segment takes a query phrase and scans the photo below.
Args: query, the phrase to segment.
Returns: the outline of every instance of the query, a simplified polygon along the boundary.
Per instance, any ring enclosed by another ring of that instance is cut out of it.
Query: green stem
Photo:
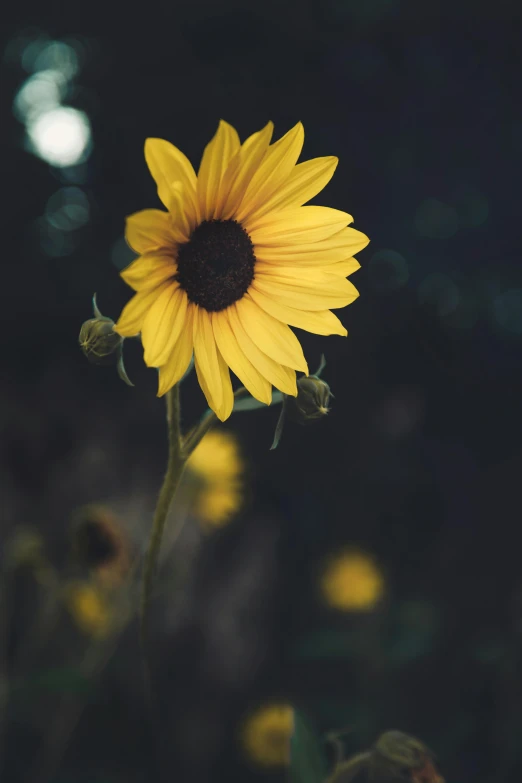
[[[349,759],[338,763],[332,775],[327,780],[325,783],[350,783],[360,771],[366,767],[371,757],[371,751],[366,751],[355,755]]]
[[[213,411],[209,410],[183,440],[180,429],[180,416],[179,383],[167,393],[167,419],[169,448],[167,469],[155,511],[150,539],[145,559],[143,574],[140,611],[141,621],[141,640],[144,647],[146,636],[146,628],[148,608],[165,525],[170,506],[181,479],[186,462],[194,450],[217,419]],[[236,401],[249,393],[242,387],[235,392]],[[174,540],[181,530],[180,526],[173,534]],[[183,525],[183,518],[180,518],[179,525]]]
[[[144,566],[142,584],[140,613],[141,617],[141,634],[142,644],[145,644],[148,607],[165,525],[170,506],[181,479],[186,460],[182,451],[182,442],[180,428],[180,412],[179,385],[177,384],[167,393],[166,400],[167,404],[168,450],[168,462],[165,477],[159,495],[154,515],[153,524]]]
[[[203,416],[198,424],[188,433],[183,442],[183,455],[185,459],[188,459],[197,446],[210,429],[218,420],[217,415],[209,408]],[[235,402],[250,394],[244,387],[240,387],[234,394]]]

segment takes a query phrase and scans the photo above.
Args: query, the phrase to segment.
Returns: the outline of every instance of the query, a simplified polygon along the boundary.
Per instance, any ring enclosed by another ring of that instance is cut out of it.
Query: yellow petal
[[[283,276],[292,280],[299,284],[304,281],[331,281],[332,276],[346,277],[351,274],[360,269],[360,263],[354,258],[350,258],[330,264],[321,266],[301,266],[290,261],[288,256],[284,260],[269,263],[261,260],[257,260],[255,268],[256,275],[266,274],[272,276]]]
[[[286,134],[268,149],[261,163],[252,178],[237,213],[237,220],[243,222],[248,215],[271,198],[274,193],[284,184],[290,175],[301,152],[304,140],[304,129],[300,122]]]
[[[302,276],[298,281],[282,275],[257,274],[257,270],[254,283],[257,290],[287,306],[299,309],[315,311],[327,309],[345,307],[356,299],[360,295],[351,282],[335,275],[325,275],[321,281],[314,277],[306,281]]]
[[[254,281],[248,292],[255,303],[265,311],[281,322],[316,334],[327,335],[337,334],[343,336],[347,336],[347,331],[338,318],[330,310],[314,311],[306,311],[287,306],[256,289]]]
[[[222,421],[227,405],[223,387],[224,380],[222,367],[219,361],[216,343],[213,332],[210,313],[202,308],[195,306],[193,334],[194,340],[195,367],[199,383],[204,393],[210,408],[215,412]],[[230,376],[227,382],[230,383]]]
[[[221,119],[216,134],[206,147],[202,159],[198,174],[197,193],[201,219],[213,219],[218,212],[218,205],[220,209],[224,202],[221,192],[221,184],[228,164],[230,160],[240,148],[240,143],[238,135],[234,128]]]
[[[141,331],[144,320],[151,307],[164,290],[175,286],[176,284],[170,281],[161,284],[154,289],[141,292],[134,295],[124,308],[117,322],[114,327],[115,331],[122,336],[127,337],[135,336]]]
[[[163,249],[172,249],[175,245],[176,240],[172,228],[169,213],[153,209],[147,209],[135,213],[127,217],[126,221],[125,236],[126,240],[133,250],[139,254],[157,251]]]
[[[186,315],[186,328],[182,330],[178,340],[170,352],[168,362],[159,368],[159,377],[158,396],[162,396],[178,382],[186,372],[193,354],[193,342],[192,325],[194,306],[189,306]]]
[[[275,245],[266,247],[258,246],[255,250],[257,260],[269,263],[276,263],[294,264],[298,266],[321,266],[335,263],[345,260],[361,250],[369,243],[368,237],[355,229],[347,227],[328,238],[318,242],[310,243],[280,246]]]
[[[314,287],[318,284],[324,282],[332,284],[336,275],[329,270],[339,267],[342,271],[346,267],[345,262],[340,262],[324,267],[302,267],[292,264],[268,264],[259,260],[255,267],[255,277],[280,278],[288,281],[298,289],[304,286],[307,288]]]
[[[300,370],[308,375],[308,367],[300,344],[297,338],[288,326],[277,320],[259,307],[250,297],[248,293],[235,304],[238,315],[243,327],[260,350],[275,361],[293,369]]]
[[[323,271],[328,274],[335,274],[343,277],[347,277],[360,269],[361,267],[360,263],[354,258],[348,258],[346,260],[334,263],[327,266],[323,267]]]
[[[177,148],[166,140],[155,138],[148,138],[145,143],[145,158],[150,171],[158,187],[158,195],[165,206],[170,210],[172,205],[172,185],[175,181],[181,183],[185,196],[185,209],[192,226],[194,226],[197,219],[195,207],[196,203],[196,185],[197,181],[195,172],[188,158]]]
[[[223,185],[223,191],[227,194],[221,212],[221,218],[226,219],[233,217],[239,206],[249,184],[254,174],[258,168],[266,153],[272,136],[274,127],[271,121],[263,129],[247,138],[239,150],[230,161],[224,176]]]
[[[223,401],[218,414],[217,414],[221,421],[224,421],[230,417],[234,404],[234,395],[231,382],[230,373],[228,365],[218,349],[218,358],[223,394]]]
[[[182,289],[174,287],[163,292],[151,308],[143,323],[142,332],[142,341],[144,348],[144,359],[147,366],[152,367],[159,367],[169,361],[169,356],[179,338],[182,331],[186,326],[186,317],[188,302],[186,294]]]
[[[281,211],[296,208],[306,203],[324,189],[332,177],[338,164],[338,158],[332,156],[316,158],[296,165],[284,185],[274,193],[272,197],[262,204],[252,213],[248,217],[249,222],[272,211]]]
[[[161,283],[176,275],[177,267],[173,257],[162,253],[150,253],[141,256],[133,261],[130,265],[120,272],[122,279],[132,288],[136,291],[145,291],[154,288]]]
[[[240,348],[259,372],[274,386],[282,392],[293,396],[297,395],[296,375],[294,370],[275,361],[262,352],[252,340],[244,328],[239,317],[236,303],[227,309],[231,327],[238,342]]]
[[[245,224],[245,229],[256,246],[292,245],[302,243],[318,242],[327,238],[338,232],[352,220],[351,216],[342,211],[326,207],[314,206],[305,206],[277,213],[272,213],[256,220],[251,225],[249,221]]]
[[[188,242],[195,224],[191,219],[186,209],[185,198],[185,192],[182,183],[178,181],[171,184],[171,205],[170,209],[171,221],[177,241],[178,242]]]
[[[271,384],[254,366],[240,347],[229,321],[228,310],[212,313],[212,324],[215,338],[220,353],[228,365],[253,397],[268,405],[271,403]]]

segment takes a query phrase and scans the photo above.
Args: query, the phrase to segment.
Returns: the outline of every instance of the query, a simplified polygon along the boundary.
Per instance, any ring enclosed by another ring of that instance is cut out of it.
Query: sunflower
[[[222,120],[214,137],[206,146],[197,175],[187,157],[167,140],[150,138],[145,141],[145,158],[166,211],[147,209],[127,217],[126,238],[132,249],[140,255],[121,274],[126,283],[136,291],[114,328],[123,338],[141,334],[145,364],[159,369],[158,397],[170,390],[185,373],[193,355],[198,380],[210,407],[224,421],[234,408],[230,368],[254,397],[267,405],[272,401],[272,385],[285,394],[296,396],[296,371],[309,372],[302,348],[290,325],[322,335],[348,333],[330,309],[348,306],[359,294],[347,277],[361,266],[352,256],[368,244],[368,237],[348,226],[353,218],[345,212],[321,206],[302,206],[324,188],[336,170],[337,157],[320,157],[296,165],[305,137],[301,122],[271,146],[272,122],[241,144],[236,130]]]

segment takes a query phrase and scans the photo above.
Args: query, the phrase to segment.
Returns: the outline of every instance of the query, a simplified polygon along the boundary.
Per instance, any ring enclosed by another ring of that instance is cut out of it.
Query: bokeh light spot
[[[343,611],[365,611],[373,609],[383,597],[385,585],[384,578],[381,570],[371,555],[367,552],[355,550],[347,550],[330,556],[325,564],[320,581],[320,590],[327,605],[335,609]]]
[[[39,71],[47,69],[53,69],[61,72],[66,79],[72,79],[77,74],[79,66],[76,51],[69,45],[61,41],[52,40],[42,46],[34,58],[32,66],[35,71]]]
[[[444,317],[455,311],[459,304],[460,300],[460,295],[458,287],[450,277],[441,273],[433,273],[423,280],[418,288],[418,301],[423,306],[427,306],[433,309],[438,317]]]
[[[287,704],[267,704],[261,706],[247,717],[241,727],[241,739],[244,752],[250,761],[263,767],[283,767],[288,765],[290,760],[290,744],[294,723],[294,716],[292,707]]]
[[[38,233],[40,246],[45,255],[56,258],[68,256],[76,249],[78,243],[73,232],[66,232],[50,224],[46,218],[39,218],[36,222],[36,226]]]
[[[516,335],[522,335],[522,289],[509,289],[499,294],[493,299],[492,306],[492,314],[495,322],[504,331]]]
[[[73,231],[87,224],[90,217],[90,208],[89,201],[86,195],[80,188],[74,187],[66,187],[59,190],[49,198],[46,206],[45,215],[46,219],[53,227],[63,231]]]
[[[34,152],[53,166],[62,167],[75,165],[85,159],[90,151],[91,130],[87,114],[71,107],[58,107],[44,112],[28,125],[27,131]]]
[[[20,88],[14,100],[13,109],[14,114],[20,122],[29,122],[42,113],[50,110],[59,106],[63,93],[65,82],[63,75],[58,71],[50,69],[38,73],[28,78]]]
[[[49,38],[46,34],[39,32],[32,36],[20,37],[19,42],[23,47],[20,56],[21,65],[28,73],[38,69],[35,68],[35,61],[40,54],[49,44]]]
[[[374,253],[369,263],[369,275],[370,281],[375,290],[381,293],[389,293],[397,290],[406,284],[409,278],[409,272],[407,262],[401,254],[393,250],[387,249],[383,249]]]
[[[436,199],[430,198],[422,202],[418,208],[416,213],[414,222],[417,233],[421,236],[433,239],[446,239],[452,237],[458,229],[459,225],[459,221],[457,211],[452,207]]]
[[[461,185],[455,191],[451,199],[451,201],[457,212],[461,225],[469,227],[477,227],[486,222],[489,214],[489,206],[488,201],[484,194],[477,189],[467,185]]]

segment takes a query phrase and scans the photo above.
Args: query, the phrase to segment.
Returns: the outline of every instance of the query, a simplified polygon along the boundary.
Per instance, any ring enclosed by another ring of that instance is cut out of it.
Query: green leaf
[[[118,360],[117,367],[117,372],[120,379],[124,381],[129,386],[133,387],[134,385],[130,380],[127,374],[124,364],[123,355],[121,354]]]
[[[267,408],[268,406],[264,403],[250,396],[248,396],[237,400],[234,404],[233,412],[237,412],[255,410],[261,408]],[[278,391],[272,392],[272,406],[281,403],[284,395]]]
[[[361,644],[361,635],[356,631],[343,631],[332,629],[325,629],[316,631],[298,641],[293,650],[295,656],[300,659],[314,659],[318,660],[332,658],[355,658],[360,654]]]
[[[92,301],[93,307],[94,316],[98,318],[104,318],[104,317],[99,309],[97,305],[97,294],[95,293],[94,292]]]
[[[287,396],[283,394],[283,403],[280,415],[277,423],[273,441],[270,450],[275,450],[279,444],[282,434],[285,419],[287,400]]]
[[[309,722],[300,711],[294,710],[294,731],[291,740],[291,758],[288,779],[288,783],[323,783],[328,775],[328,765],[321,739],[314,731]]]
[[[315,373],[314,372],[315,377],[320,378],[321,374],[326,366],[326,360],[324,354],[322,354],[320,359],[320,363],[319,367]]]
[[[55,692],[68,693],[87,693],[92,690],[92,683],[77,670],[69,667],[50,669],[38,672],[26,679],[26,687],[41,689]]]

